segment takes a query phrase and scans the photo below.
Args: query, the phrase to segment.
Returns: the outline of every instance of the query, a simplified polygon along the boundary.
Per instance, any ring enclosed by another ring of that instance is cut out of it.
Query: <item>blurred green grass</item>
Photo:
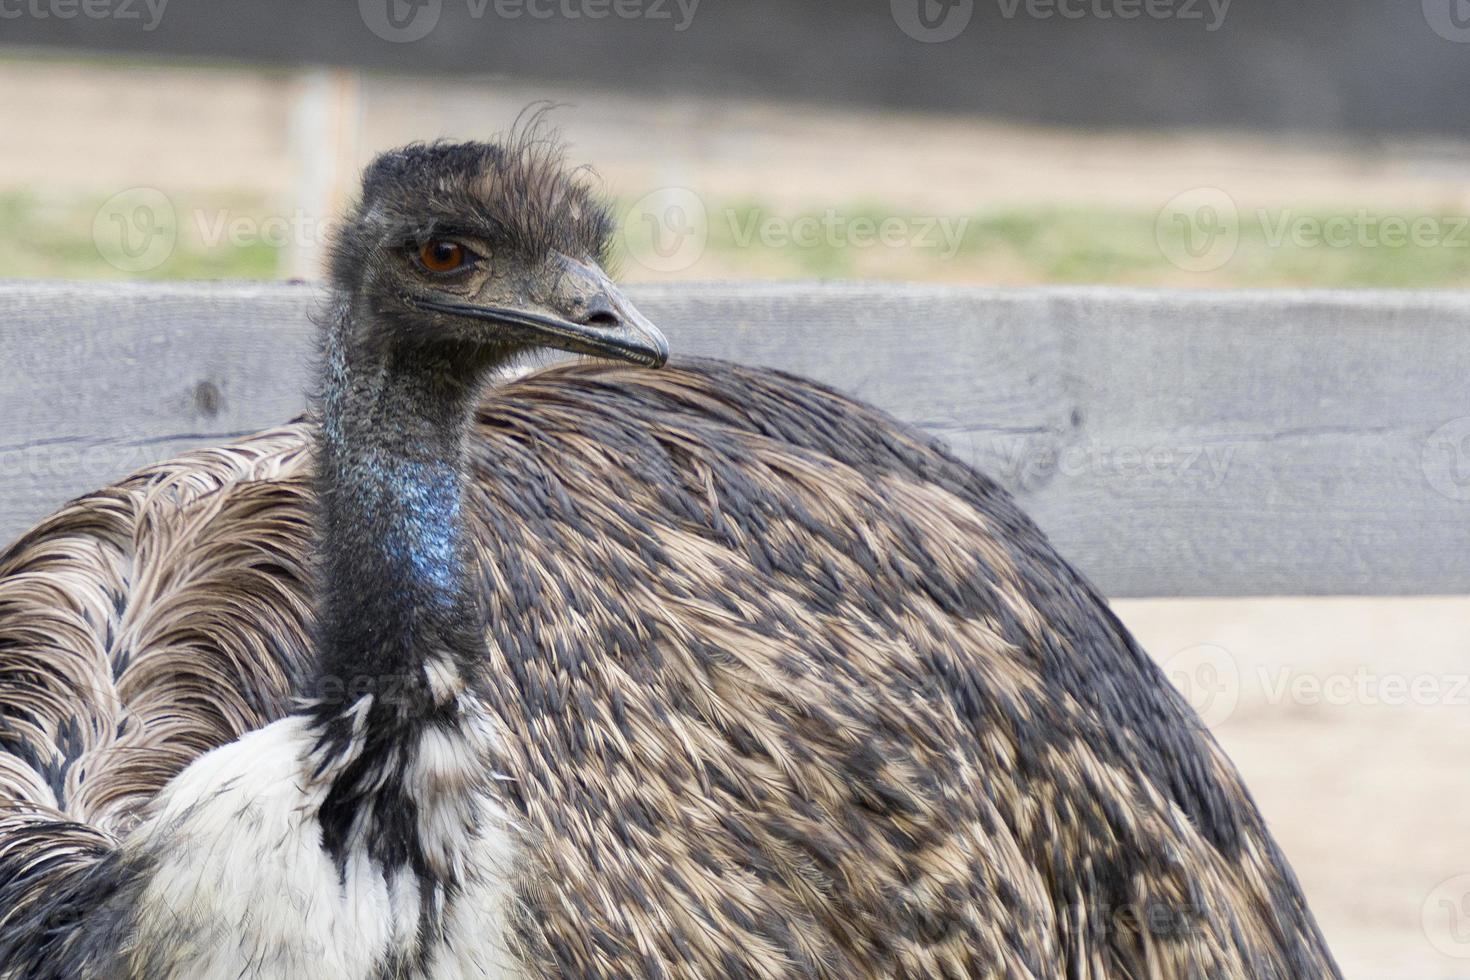
[[[285,275],[284,249],[263,240],[232,244],[225,235],[212,234],[222,215],[227,221],[238,216],[257,224],[268,212],[261,202],[241,197],[176,201],[177,240],[165,259],[156,267],[135,271],[118,268],[108,262],[93,235],[94,222],[105,202],[102,197],[58,197],[14,191],[0,193],[0,275],[18,278],[128,279],[273,279]]]
[[[1461,230],[1456,216],[1405,215],[1404,219],[1435,222],[1440,242],[1389,244],[1370,235],[1335,244],[1280,234],[1280,217],[1241,215],[1236,245],[1219,267],[1193,271],[1169,258],[1184,255],[1189,229],[1144,209],[1048,207],[943,217],[952,238],[945,239],[937,218],[892,212],[872,203],[806,212],[776,212],[748,199],[710,206],[704,243],[685,264],[661,268],[637,261],[648,242],[631,226],[621,238],[621,273],[628,279],[667,278],[856,278],[960,283],[1160,285],[1178,287],[1320,287],[1462,288],[1470,284],[1470,230]],[[228,221],[259,229],[275,215],[267,202],[242,195],[175,199],[177,240],[167,257],[154,268],[131,272],[109,264],[93,238],[94,221],[105,201],[83,197],[59,198],[13,191],[0,194],[0,276],[26,278],[276,279],[290,274],[289,245],[266,235],[231,236],[220,231]],[[1316,210],[1278,212],[1310,227],[1357,212]],[[890,245],[853,232],[882,227],[885,221],[902,231]]]

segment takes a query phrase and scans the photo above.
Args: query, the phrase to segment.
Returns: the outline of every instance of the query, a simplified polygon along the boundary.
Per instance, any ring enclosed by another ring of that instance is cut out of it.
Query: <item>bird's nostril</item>
[[[606,328],[614,328],[621,324],[620,318],[613,312],[605,310],[599,310],[588,315],[582,321],[585,325]]]

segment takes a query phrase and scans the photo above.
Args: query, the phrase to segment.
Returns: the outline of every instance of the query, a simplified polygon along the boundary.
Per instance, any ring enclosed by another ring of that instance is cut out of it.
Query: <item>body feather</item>
[[[1298,887],[1231,763],[1102,601],[1000,488],[915,431],[820,386],[774,372],[692,360],[658,372],[590,364],[555,367],[493,389],[481,405],[469,444],[467,512],[489,655],[473,689],[494,732],[483,761],[515,844],[506,873],[506,948],[529,976],[586,977],[1313,978],[1338,976]],[[0,556],[0,977],[95,976],[135,929],[138,862],[159,859],[133,847],[170,781],[195,759],[282,719],[309,676],[312,603],[312,425],[306,421],[160,465],[65,507]],[[460,689],[451,671],[428,682]],[[434,975],[475,975],[461,963]]]

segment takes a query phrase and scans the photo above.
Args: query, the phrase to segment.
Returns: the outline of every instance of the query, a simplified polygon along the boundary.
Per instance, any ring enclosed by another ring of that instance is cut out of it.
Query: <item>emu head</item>
[[[665,362],[669,350],[662,334],[630,304],[603,270],[613,223],[606,208],[588,189],[580,171],[565,168],[557,141],[534,128],[501,144],[471,142],[416,144],[379,155],[364,172],[360,202],[338,234],[329,270],[340,301],[348,304],[353,343],[412,357],[440,355],[447,361],[476,368],[501,363],[534,348],[551,348],[657,366]]]

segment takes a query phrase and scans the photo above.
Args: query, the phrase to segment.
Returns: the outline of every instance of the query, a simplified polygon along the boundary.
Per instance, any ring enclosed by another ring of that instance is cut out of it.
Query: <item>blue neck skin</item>
[[[448,656],[463,667],[465,677],[484,661],[483,618],[469,572],[471,550],[463,512],[465,445],[479,386],[450,375],[443,363],[368,360],[354,365],[342,353],[330,350],[316,463],[322,559],[318,639],[318,692],[341,691],[328,709],[347,707],[363,694],[410,696],[394,713],[404,719],[433,711],[423,684],[425,661]]]
[[[452,599],[460,569],[460,542],[461,494],[460,479],[455,462],[432,462],[379,457],[363,460],[366,479],[359,487],[366,510],[377,515],[392,515],[383,521],[374,520],[381,535],[374,543],[378,547],[384,570],[402,577],[413,593],[436,600]]]

